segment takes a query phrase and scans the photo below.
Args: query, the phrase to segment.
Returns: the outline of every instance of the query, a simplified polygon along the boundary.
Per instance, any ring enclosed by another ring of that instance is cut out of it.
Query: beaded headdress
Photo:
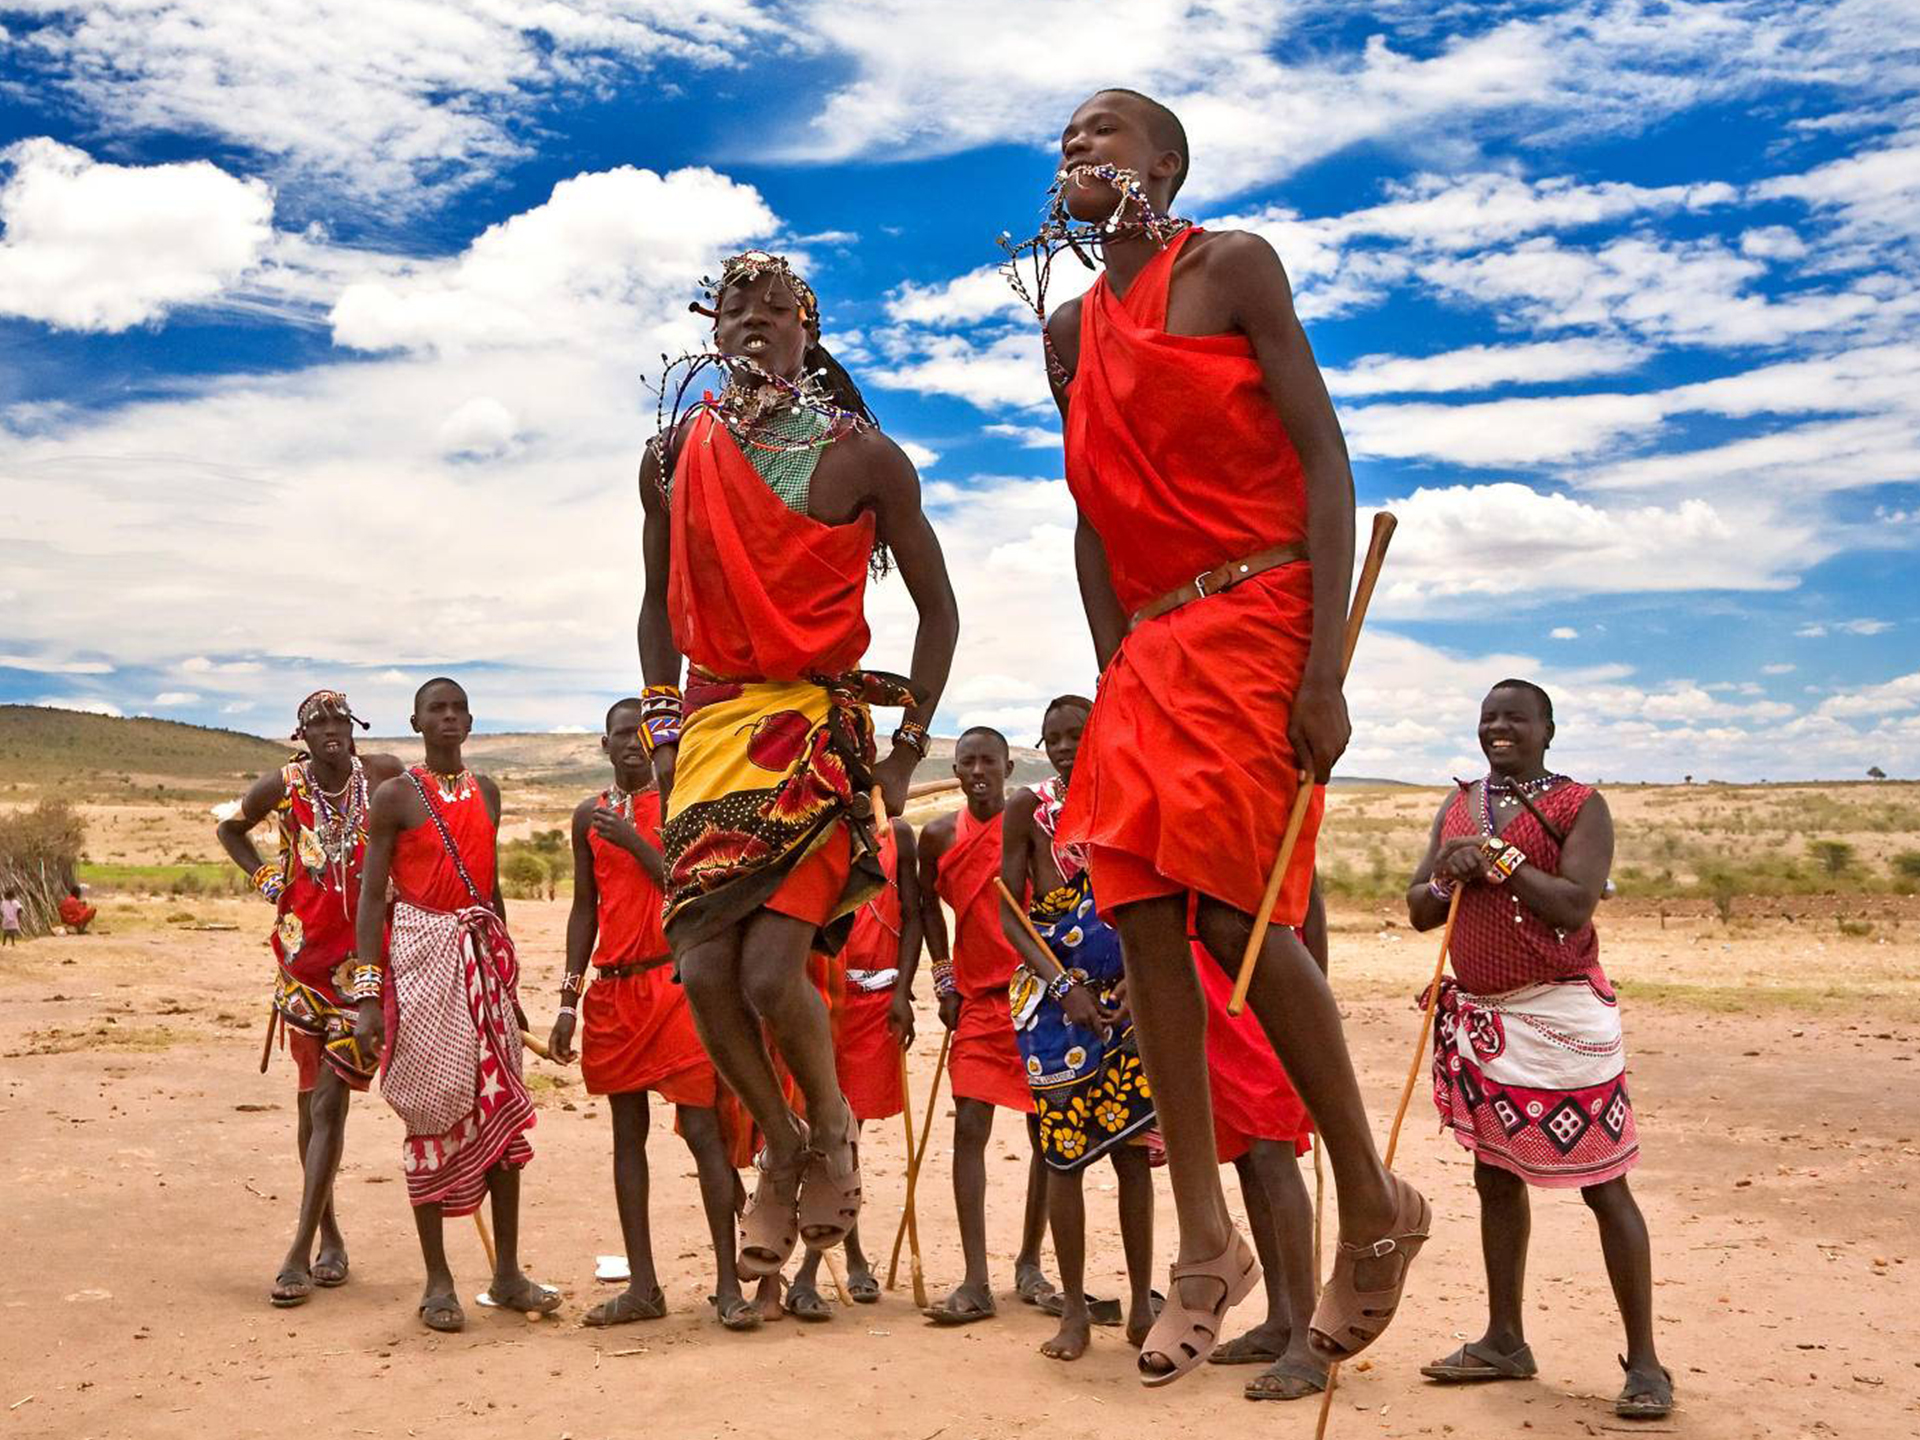
[[[370,724],[353,713],[350,703],[344,693],[336,690],[324,689],[313,692],[297,706],[295,729],[289,739],[302,740],[305,728],[313,722],[324,719],[345,719],[365,730],[370,728]]]
[[[816,294],[810,285],[795,272],[786,257],[761,250],[748,250],[730,257],[724,263],[718,280],[704,276],[701,283],[708,299],[708,305],[692,304],[690,310],[715,319],[720,298],[726,290],[743,281],[752,281],[767,275],[776,276],[788,287],[800,309],[803,322],[811,339],[817,339],[820,331],[820,308]]]

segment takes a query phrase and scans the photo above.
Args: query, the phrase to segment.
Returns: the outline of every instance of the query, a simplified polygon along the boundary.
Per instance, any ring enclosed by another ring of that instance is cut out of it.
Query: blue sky
[[[282,732],[296,698],[320,683],[343,685],[382,731],[401,730],[413,685],[438,669],[464,676],[487,729],[588,727],[636,678],[632,629],[641,579],[633,472],[655,409],[644,379],[702,335],[685,305],[724,254],[753,243],[792,251],[823,297],[830,342],[918,463],[962,602],[963,638],[939,729],[985,720],[1029,738],[1045,696],[1092,684],[1092,657],[1070,575],[1070,509],[1031,321],[993,271],[997,233],[1032,229],[1065,114],[1102,84],[1144,88],[1183,113],[1194,147],[1182,214],[1266,234],[1284,261],[1347,432],[1362,507],[1392,506],[1403,522],[1348,694],[1357,725],[1348,771],[1428,780],[1477,768],[1471,721],[1487,683],[1520,672],[1556,692],[1562,767],[1600,778],[1782,778],[1920,771],[1920,5],[1906,2],[1517,5],[851,0],[556,0],[535,10],[400,0],[118,0],[94,7],[0,3],[0,546],[0,696]],[[904,668],[913,617],[896,583],[874,595],[875,663]]]

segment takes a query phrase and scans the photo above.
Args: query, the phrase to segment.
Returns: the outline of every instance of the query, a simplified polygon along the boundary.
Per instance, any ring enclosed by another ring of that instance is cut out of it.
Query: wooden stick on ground
[[[917,1206],[913,1188],[909,1184],[906,1194],[903,1219],[910,1252],[910,1271],[915,1304],[924,1311],[930,1304],[926,1288],[917,1222]],[[903,1100],[902,1117],[908,1167],[912,1166],[915,1153],[915,1143],[906,1050],[902,1048],[899,1053],[899,1081]]]
[[[1450,950],[1451,938],[1463,891],[1457,886],[1451,898],[1434,971],[1426,994],[1422,1020],[1412,1058],[1397,1106],[1383,1160],[1384,1167],[1390,1168],[1397,1149],[1397,1143],[1426,1052],[1438,995]],[[1323,1440],[1328,1426],[1333,1396],[1338,1382],[1340,1366],[1337,1362],[1330,1366],[1315,1432],[1315,1440]]]
[[[895,1288],[902,1245],[907,1233],[907,1215],[914,1213],[917,1179],[928,1149],[932,1121],[941,1082],[945,1072],[953,1033],[945,1030],[922,1119],[919,1141],[910,1157],[906,1188],[906,1212],[902,1216],[893,1244],[886,1285],[889,1290]]]
[[[1302,770],[1277,857],[1269,875],[1259,910],[1254,914],[1252,928],[1228,1006],[1228,1014],[1237,1016],[1244,1012],[1247,995],[1276,904],[1312,800],[1313,776]],[[1376,512],[1369,546],[1347,620],[1340,674],[1344,683],[1397,520],[1390,511]]]

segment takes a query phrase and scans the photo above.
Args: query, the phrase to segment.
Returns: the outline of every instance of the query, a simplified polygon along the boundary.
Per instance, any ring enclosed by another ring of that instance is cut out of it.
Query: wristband
[[[572,1020],[576,1018],[578,1013],[577,1006],[569,1005],[565,1005],[560,1007],[557,1013],[557,1018],[562,1016]]]
[[[378,965],[357,963],[352,966],[348,996],[357,1003],[381,998],[383,982],[382,972]]]
[[[1066,995],[1080,983],[1070,971],[1063,969],[1060,975],[1048,984],[1047,992],[1051,998],[1058,1002],[1063,1002]]]
[[[1443,879],[1436,876],[1430,878],[1427,886],[1429,894],[1439,900],[1450,901],[1456,887],[1454,882],[1450,879]]]
[[[941,960],[935,960],[932,965],[934,994],[938,998],[943,998],[948,995],[956,993],[957,987],[955,983],[951,958]]]
[[[1525,853],[1516,846],[1490,837],[1482,849],[1491,873],[1487,876],[1491,883],[1502,883],[1527,861]]]
[[[585,971],[568,971],[563,977],[560,988],[562,996],[577,996],[585,989]]]
[[[647,686],[641,695],[641,720],[639,734],[643,747],[649,756],[661,745],[678,745],[684,718],[684,702],[681,690],[675,685]]]
[[[263,864],[250,875],[250,885],[270,902],[277,902],[285,888],[285,878],[278,862],[268,862]]]
[[[905,721],[893,734],[892,739],[896,744],[909,746],[922,760],[928,755],[930,741],[927,727],[915,721]]]

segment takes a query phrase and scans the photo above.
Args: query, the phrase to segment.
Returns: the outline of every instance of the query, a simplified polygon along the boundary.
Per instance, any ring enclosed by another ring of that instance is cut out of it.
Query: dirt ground
[[[658,1109],[653,1137],[655,1244],[673,1314],[653,1324],[587,1332],[578,1316],[605,1291],[591,1279],[595,1254],[620,1250],[609,1179],[609,1121],[570,1073],[547,1068],[526,1196],[526,1262],[568,1297],[558,1318],[538,1323],[473,1309],[464,1335],[430,1336],[413,1317],[420,1267],[398,1167],[399,1124],[377,1096],[356,1100],[337,1200],[352,1249],[353,1282],[290,1312],[265,1303],[298,1197],[291,1063],[258,1074],[267,987],[264,909],[241,899],[109,900],[97,934],[0,950],[0,1226],[11,1268],[0,1318],[0,1436],[345,1436],[706,1437],[829,1430],[888,1440],[951,1440],[1151,1426],[1156,1435],[1312,1434],[1312,1404],[1249,1406],[1239,1396],[1249,1371],[1211,1367],[1168,1390],[1142,1390],[1117,1331],[1098,1331],[1090,1356],[1068,1368],[1036,1353],[1052,1322],[1004,1296],[999,1320],[953,1332],[924,1325],[903,1289],[816,1328],[788,1321],[742,1337],[711,1322],[692,1167]],[[1573,1195],[1537,1195],[1529,1289],[1538,1382],[1464,1390],[1428,1386],[1415,1367],[1477,1332],[1483,1314],[1470,1164],[1417,1095],[1400,1165],[1433,1199],[1437,1225],[1396,1327],[1342,1382],[1331,1433],[1338,1436],[1902,1436],[1920,1434],[1920,1060],[1920,943],[1843,937],[1832,921],[1658,921],[1603,915],[1607,964],[1622,988],[1645,1156],[1634,1182],[1655,1236],[1661,1345],[1682,1405],[1672,1421],[1638,1428],[1612,1418],[1619,1333],[1590,1220]],[[1418,1020],[1404,1001],[1432,961],[1431,942],[1366,913],[1335,913],[1334,965],[1367,1095],[1384,1134]],[[990,1220],[997,1283],[1009,1286],[1023,1174],[1018,1127],[1004,1116],[993,1143]],[[515,906],[535,1024],[551,1013],[565,905]],[[959,1278],[944,1142],[934,1145],[921,1195],[927,1269],[936,1294]],[[865,1142],[870,1247],[885,1250],[900,1210],[903,1148],[896,1123]],[[1096,1171],[1090,1282],[1098,1293],[1121,1293],[1110,1180]],[[479,1243],[459,1221],[449,1247],[469,1295],[486,1281]],[[916,1108],[923,1102],[934,1050],[924,1037],[912,1055]],[[1162,1179],[1157,1249],[1170,1254],[1173,1216]]]

